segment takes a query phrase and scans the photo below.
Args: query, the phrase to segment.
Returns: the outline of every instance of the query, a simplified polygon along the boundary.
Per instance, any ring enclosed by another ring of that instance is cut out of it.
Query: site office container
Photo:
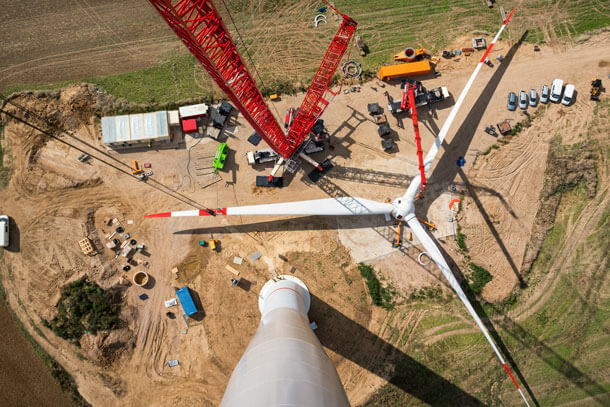
[[[431,66],[429,60],[424,60],[420,61],[412,62],[401,64],[382,66],[379,70],[379,78],[382,80],[387,80],[397,78],[419,75],[425,74],[431,72]]]

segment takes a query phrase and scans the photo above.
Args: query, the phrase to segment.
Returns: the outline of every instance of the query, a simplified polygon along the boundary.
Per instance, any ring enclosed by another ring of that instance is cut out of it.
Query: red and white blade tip
[[[145,218],[173,217],[201,216],[207,216],[226,215],[227,213],[226,208],[218,208],[214,209],[202,209],[186,211],[168,212],[164,212],[155,214],[145,215]]]

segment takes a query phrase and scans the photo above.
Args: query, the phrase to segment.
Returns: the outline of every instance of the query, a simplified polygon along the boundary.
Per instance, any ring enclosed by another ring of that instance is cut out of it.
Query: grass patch
[[[465,242],[466,238],[466,236],[461,232],[462,228],[459,224],[457,224],[456,233],[456,242],[460,250],[464,252],[468,252],[468,248]]]
[[[470,287],[473,292],[477,294],[480,294],[485,285],[493,279],[492,275],[483,267],[471,262],[469,265],[472,271],[470,277],[472,281],[470,284]]]
[[[4,126],[0,124],[0,189],[5,188],[8,184],[10,180],[10,174],[11,176],[10,168],[4,166],[4,158],[5,152],[2,146],[2,142],[4,138]]]
[[[391,310],[395,304],[392,300],[392,294],[389,289],[382,286],[372,266],[363,263],[359,263],[358,268],[361,274],[365,279],[369,294],[372,299],[374,305],[379,306],[387,310]]]
[[[94,334],[99,330],[106,330],[115,328],[119,323],[119,315],[121,307],[121,296],[119,292],[105,291],[96,284],[87,281],[86,277],[72,283],[63,289],[61,297],[57,306],[58,315],[47,324],[58,336],[64,339],[71,340],[75,343],[87,332]]]
[[[375,74],[380,66],[392,63],[392,55],[408,46],[423,46],[433,53],[447,47],[456,37],[474,30],[497,31],[499,27],[498,10],[481,7],[481,0],[435,0],[435,2],[377,0],[373,11],[369,0],[342,0],[334,2],[337,9],[359,22],[357,31],[371,52],[363,58],[352,50],[350,57],[362,64],[364,76]],[[251,73],[255,76],[260,90],[265,95],[270,93],[289,94],[306,89],[337,29],[335,24],[322,24],[316,30],[311,23],[316,4],[305,5],[312,10],[305,12],[298,8],[286,9],[286,2],[264,1],[256,13],[247,2],[236,0],[227,3],[242,37],[238,48]],[[73,82],[88,81],[102,86],[111,94],[138,103],[155,103],[205,97],[213,95],[222,96],[194,57],[182,46],[178,52],[168,56],[165,62],[153,67],[132,72],[100,77],[86,77],[50,84],[9,84],[7,91],[64,87]],[[574,0],[561,5],[561,16],[553,19],[556,34],[563,38],[610,25],[610,15],[602,10],[597,2]],[[556,0],[542,0],[521,5],[515,16],[534,16],[554,7]],[[526,41],[541,42],[544,38],[541,28],[534,23]],[[226,25],[234,39],[239,38],[233,25],[226,17],[224,6],[220,6]],[[291,26],[300,32],[288,38],[285,33]],[[502,37],[507,38],[511,29],[518,29],[511,25]],[[158,17],[152,16],[156,24],[165,25]],[[132,34],[139,38],[139,30]],[[255,67],[263,81],[255,74]],[[26,40],[24,50],[29,45]],[[243,45],[248,47],[248,55]]]

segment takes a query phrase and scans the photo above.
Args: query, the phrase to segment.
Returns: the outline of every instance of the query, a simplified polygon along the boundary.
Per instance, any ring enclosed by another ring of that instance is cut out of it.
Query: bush
[[[461,227],[458,223],[457,227],[456,240],[457,246],[464,252],[468,252],[468,249],[465,242],[466,236],[462,233],[461,232]]]
[[[358,268],[361,274],[365,279],[368,290],[374,305],[379,306],[387,310],[392,309],[394,305],[390,291],[382,286],[374,271],[373,267],[359,262]]]
[[[468,263],[473,272],[471,276],[472,282],[470,285],[471,290],[476,294],[480,294],[483,288],[486,284],[492,280],[492,275],[484,268],[473,263]]]
[[[117,292],[105,291],[95,283],[88,282],[85,277],[74,282],[63,289],[62,296],[57,306],[58,314],[47,326],[63,339],[78,341],[86,331],[95,334],[99,330],[106,330],[115,328],[119,322],[119,315],[121,307],[121,295]]]

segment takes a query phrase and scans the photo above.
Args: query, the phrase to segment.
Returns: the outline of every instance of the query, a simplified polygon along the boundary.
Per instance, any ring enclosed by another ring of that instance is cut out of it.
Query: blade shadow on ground
[[[458,266],[439,243],[432,237],[435,241],[438,248],[445,259],[455,277],[478,315],[489,332],[498,348],[519,379],[520,383],[526,390],[531,399],[536,406],[540,406],[533,392],[507,347],[499,335],[495,327],[491,322],[485,311],[470,288],[465,277]]]
[[[527,37],[528,31],[526,30],[519,40],[509,50],[506,54],[504,59],[499,65],[468,113],[449,144],[444,144],[445,150],[434,169],[428,180],[428,187],[426,194],[438,194],[445,190],[447,186],[456,178],[458,168],[456,164],[458,158],[465,156],[475,135],[476,130],[480,123],[487,107],[500,82],[509,66],[515,54]]]
[[[337,216],[329,216],[311,215],[313,216],[292,217],[287,219],[283,219],[234,225],[201,227],[192,229],[181,230],[173,233],[176,235],[191,235],[215,233],[231,234],[234,233],[246,233],[291,231],[332,230],[342,229],[341,225],[337,221]],[[389,225],[383,215],[350,215],[340,217],[346,221],[341,223],[350,225],[348,229],[355,229],[372,228]]]
[[[519,282],[520,287],[524,289],[527,285],[504,243],[499,234],[486,210],[462,169],[458,168],[458,173],[467,189],[470,197],[472,198],[479,212],[483,218],[486,224],[497,243],[501,251],[509,264],[511,269],[517,278]]]

